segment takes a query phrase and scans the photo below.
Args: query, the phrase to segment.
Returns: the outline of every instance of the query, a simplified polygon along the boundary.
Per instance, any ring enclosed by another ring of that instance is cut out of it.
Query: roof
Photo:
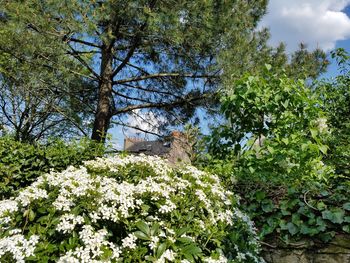
[[[169,153],[171,144],[172,143],[158,140],[156,141],[133,141],[132,144],[126,146],[125,149],[127,152],[134,153],[143,153],[149,155],[158,155],[160,156]]]

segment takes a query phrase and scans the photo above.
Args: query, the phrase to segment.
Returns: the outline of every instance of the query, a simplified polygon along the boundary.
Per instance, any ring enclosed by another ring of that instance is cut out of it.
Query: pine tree
[[[31,51],[29,42],[21,43],[28,50],[28,55],[21,56],[22,61],[30,60],[42,67],[50,67],[63,73],[55,77],[58,82],[64,77],[75,75],[90,83],[91,93],[97,94],[93,113],[92,140],[104,141],[108,128],[113,124],[128,125],[126,116],[139,111],[147,111],[165,120],[168,125],[175,125],[187,120],[194,114],[196,108],[211,99],[218,86],[220,78],[227,63],[235,67],[234,73],[238,76],[243,72],[256,71],[269,60],[286,66],[287,60],[282,46],[276,49],[270,48],[266,43],[268,36],[268,31],[257,32],[256,28],[259,21],[266,11],[267,0],[230,0],[208,0],[204,1],[172,0],[107,0],[103,1],[71,0],[66,1],[50,0],[45,1],[35,0],[20,1],[14,0],[0,0],[3,16],[7,22],[1,24],[1,30],[8,32],[8,39],[33,39],[37,46]],[[0,47],[3,52],[13,57],[13,50],[6,50]],[[15,48],[16,53],[21,54],[21,49]],[[36,50],[38,55],[32,57]]]

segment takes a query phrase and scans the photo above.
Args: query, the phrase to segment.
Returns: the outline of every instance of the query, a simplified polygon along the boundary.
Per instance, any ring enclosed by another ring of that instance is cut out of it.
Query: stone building
[[[191,150],[183,133],[174,130],[168,138],[151,141],[145,140],[141,138],[137,138],[127,137],[124,140],[124,151],[134,154],[138,154],[155,155],[168,159],[170,163],[191,163],[190,159],[189,154]]]

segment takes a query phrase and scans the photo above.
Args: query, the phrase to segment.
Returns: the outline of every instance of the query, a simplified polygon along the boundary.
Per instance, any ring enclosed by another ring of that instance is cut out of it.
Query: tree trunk
[[[102,49],[101,72],[101,78],[99,84],[99,91],[98,102],[93,128],[91,139],[95,140],[99,142],[105,142],[106,136],[109,126],[111,117],[112,117],[111,111],[112,87],[113,69],[112,64],[113,58],[112,47],[108,47],[103,49]]]

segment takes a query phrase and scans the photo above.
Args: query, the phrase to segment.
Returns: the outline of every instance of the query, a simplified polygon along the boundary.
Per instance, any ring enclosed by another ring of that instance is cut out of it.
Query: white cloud
[[[133,111],[131,115],[129,115],[127,122],[130,126],[139,128],[142,130],[151,131],[149,132],[159,133],[159,129],[160,125],[164,123],[166,118],[162,118],[157,116],[152,112],[146,112],[142,111],[139,109]],[[128,134],[133,134],[140,133],[140,131],[136,129],[128,129]]]
[[[260,27],[269,27],[272,36],[270,42],[273,46],[277,46],[280,42],[284,42],[287,46],[287,51],[294,51],[298,48],[298,44],[302,42],[308,45],[309,49],[313,49],[318,47],[328,52],[335,47],[336,41],[350,38],[350,19],[342,10],[350,4],[350,0],[270,0],[268,8],[268,13],[260,23]]]

